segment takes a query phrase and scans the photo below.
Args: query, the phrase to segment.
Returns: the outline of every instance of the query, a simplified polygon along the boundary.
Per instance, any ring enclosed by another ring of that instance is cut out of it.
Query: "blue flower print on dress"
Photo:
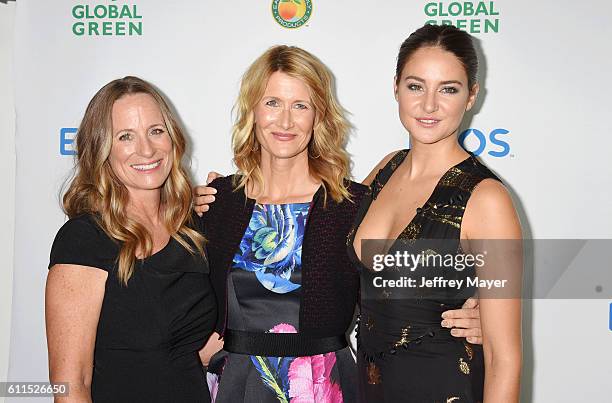
[[[296,203],[294,204],[256,204],[247,229],[240,244],[240,252],[236,253],[233,259],[234,267],[244,270],[254,272],[259,282],[267,289],[273,292],[281,294],[290,292],[299,288],[302,285],[290,282],[291,274],[296,270],[300,270],[302,246],[304,231],[310,203]]]

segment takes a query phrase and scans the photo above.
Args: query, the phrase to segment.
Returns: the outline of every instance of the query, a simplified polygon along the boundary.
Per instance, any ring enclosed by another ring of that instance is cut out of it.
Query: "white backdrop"
[[[607,155],[612,146],[608,76],[612,70],[609,39],[612,35],[612,4],[603,0],[590,0],[579,3],[553,1],[503,0],[482,3],[489,15],[442,16],[465,8],[462,3],[394,0],[375,2],[340,0],[312,0],[313,12],[307,24],[294,30],[281,27],[271,15],[271,0],[198,1],[124,0],[19,0],[17,5],[14,79],[17,116],[16,145],[17,153],[15,251],[9,381],[42,381],[47,379],[43,302],[49,250],[55,233],[65,219],[58,204],[59,188],[73,164],[72,157],[60,154],[60,129],[77,127],[87,102],[102,85],[117,77],[137,74],[161,88],[177,109],[193,143],[193,173],[202,181],[210,168],[231,173],[230,131],[231,111],[242,72],[261,53],[272,44],[296,44],[316,54],[336,75],[339,100],[350,113],[356,130],[348,148],[354,158],[354,177],[361,180],[384,154],[407,145],[407,135],[399,121],[392,91],[396,52],[403,39],[427,21],[447,19],[472,29],[481,50],[481,97],[472,119],[465,125],[484,134],[482,159],[506,181],[514,197],[528,238],[612,238],[612,210],[608,208],[611,195],[612,166]],[[539,300],[525,303],[525,366],[522,402],[607,402],[612,392],[612,332],[608,328],[610,300]],[[75,35],[72,24],[83,21],[72,16],[74,5],[135,6],[143,35]],[[465,143],[472,151],[479,146],[473,133]],[[505,147],[510,148],[504,156],[491,156]],[[484,32],[484,27],[494,24],[497,32]],[[488,138],[495,129],[504,129],[492,139]]]
[[[4,197],[0,198],[0,380],[5,380],[8,372],[8,358],[10,335],[13,265],[13,260],[15,184],[15,121],[13,67],[13,55],[15,3],[10,2],[6,4],[0,4],[0,147],[2,158],[0,162],[0,186],[4,192]],[[0,396],[0,403],[4,403],[4,399]]]

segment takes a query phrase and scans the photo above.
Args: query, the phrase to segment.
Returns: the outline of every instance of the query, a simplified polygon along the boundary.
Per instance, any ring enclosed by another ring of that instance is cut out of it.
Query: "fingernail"
[[[441,318],[447,318],[448,315],[447,312],[443,312],[441,316],[443,317]]]
[[[471,343],[475,340],[471,337],[468,337],[466,340]]]
[[[202,213],[198,213],[196,214],[200,217],[202,217]]]
[[[452,329],[451,332],[452,335],[455,336],[458,334],[458,330],[456,329]]]
[[[210,196],[212,197],[212,201],[215,201],[216,200],[215,196]]]
[[[214,187],[213,189],[213,193],[216,194],[217,192],[217,191]]]
[[[441,323],[442,326],[445,327],[449,327],[449,322],[445,320],[444,319]]]

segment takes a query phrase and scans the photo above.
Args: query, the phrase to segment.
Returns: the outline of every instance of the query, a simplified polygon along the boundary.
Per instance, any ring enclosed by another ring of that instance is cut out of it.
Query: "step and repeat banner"
[[[355,128],[348,147],[354,161],[353,176],[360,181],[385,154],[408,146],[408,136],[400,122],[392,89],[397,50],[404,39],[424,23],[453,24],[475,36],[480,56],[480,98],[462,129],[462,143],[504,179],[514,198],[527,238],[589,239],[612,238],[612,162],[612,128],[610,95],[612,4],[603,0],[568,2],[550,0],[440,1],[412,0],[361,1],[339,0],[181,0],[19,0],[17,4],[15,58],[17,175],[14,290],[9,381],[45,381],[48,377],[44,316],[44,289],[50,247],[55,234],[66,218],[60,208],[60,191],[74,164],[74,136],[88,101],[101,86],[117,77],[137,75],[158,86],[173,104],[189,136],[192,176],[202,183],[209,170],[232,173],[230,141],[231,114],[242,72],[268,47],[278,44],[297,45],[315,54],[334,72],[338,96]],[[525,301],[524,329],[525,361],[522,402],[605,402],[612,393],[612,337],[609,299],[539,299]]]

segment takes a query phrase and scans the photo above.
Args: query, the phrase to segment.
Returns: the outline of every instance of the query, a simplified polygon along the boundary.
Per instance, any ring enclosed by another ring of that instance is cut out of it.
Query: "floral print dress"
[[[301,266],[302,244],[310,203],[289,204],[256,204],[248,227],[235,254],[228,278],[228,328],[234,330],[280,333],[299,333],[299,318],[301,287]],[[351,401],[347,396],[354,395],[355,384],[348,385],[346,379],[354,383],[355,364],[349,349],[345,348],[336,352],[304,357],[268,357],[244,355],[222,351],[211,358],[207,376],[213,402],[275,402],[299,403],[312,402],[325,403]]]

